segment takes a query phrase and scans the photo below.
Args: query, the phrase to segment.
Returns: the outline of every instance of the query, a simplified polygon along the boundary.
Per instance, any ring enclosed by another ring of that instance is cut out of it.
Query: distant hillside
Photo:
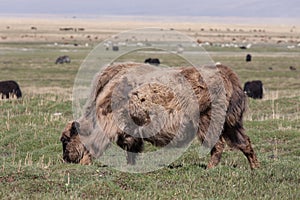
[[[205,16],[222,17],[226,16],[239,17],[266,17],[289,18],[300,18],[300,0],[294,0],[278,1],[272,0],[249,0],[245,1],[237,0],[214,0],[210,1],[196,0],[162,0],[158,1],[150,0],[121,0],[123,1],[115,0],[89,0],[85,1],[73,0],[42,0],[27,0],[25,5],[22,0],[11,0],[9,1],[0,1],[0,14],[15,13],[48,14],[75,14],[112,15],[129,15],[172,16]]]

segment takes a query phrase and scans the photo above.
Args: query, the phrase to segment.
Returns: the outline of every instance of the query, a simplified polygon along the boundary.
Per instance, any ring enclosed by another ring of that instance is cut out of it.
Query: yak
[[[246,62],[251,62],[252,58],[252,55],[251,54],[247,54],[246,57]]]
[[[70,63],[71,61],[70,57],[66,55],[62,56],[59,56],[56,60],[55,64],[57,64]]]
[[[113,63],[97,74],[93,81],[90,94],[86,103],[82,116],[77,120],[68,122],[60,138],[63,148],[63,160],[68,163],[90,164],[94,158],[99,158],[112,141],[127,152],[127,164],[135,165],[137,155],[143,151],[144,142],[148,142],[158,147],[164,147],[170,144],[176,147],[194,139],[196,135],[205,147],[210,147],[210,160],[206,168],[212,168],[220,162],[221,156],[226,144],[243,152],[249,163],[252,170],[260,166],[249,138],[246,134],[243,124],[243,116],[247,106],[247,99],[237,76],[229,67],[222,65],[203,67],[201,71],[194,67],[172,67],[164,69],[166,71],[157,71],[162,81],[166,76],[171,77],[166,81],[157,82],[152,77],[148,84],[140,84],[139,80],[146,79],[142,74],[146,71],[150,73],[159,68],[148,64],[128,62],[124,63]],[[159,124],[159,129],[155,126],[151,127],[151,124]],[[151,133],[142,130],[148,127]],[[115,116],[129,116],[129,119]],[[178,86],[178,93],[173,89]],[[126,76],[134,73],[134,77]],[[184,126],[183,131],[177,130]],[[186,89],[188,84],[191,89]],[[128,121],[132,123],[130,128]],[[192,97],[196,98],[191,101]]]
[[[4,98],[9,99],[11,97],[16,96],[14,97],[20,98],[22,97],[22,93],[20,88],[17,82],[12,80],[7,80],[9,81],[0,81],[0,98]]]
[[[147,63],[158,66],[159,64],[160,66],[160,60],[157,58],[148,58],[146,59],[145,59],[144,63]]]
[[[255,99],[262,99],[263,97],[263,84],[261,80],[254,80],[252,81],[247,81],[244,85],[244,91],[247,95],[249,97]]]

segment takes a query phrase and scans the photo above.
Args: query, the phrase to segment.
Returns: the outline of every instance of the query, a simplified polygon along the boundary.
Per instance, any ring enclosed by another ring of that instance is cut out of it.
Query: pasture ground
[[[102,21],[74,19],[55,20],[2,18],[0,25],[0,80],[14,79],[20,84],[24,97],[19,100],[0,100],[0,199],[7,199],[300,199],[300,193],[300,66],[300,49],[297,45],[300,41],[298,27],[288,26],[244,24],[190,23],[139,21]],[[215,168],[210,170],[205,169],[209,156],[199,159],[198,150],[199,142],[195,140],[190,147],[180,158],[170,165],[160,170],[144,174],[133,174],[117,171],[96,161],[90,166],[85,166],[62,163],[62,147],[59,140],[61,132],[68,121],[72,120],[72,87],[77,71],[83,60],[96,44],[115,33],[128,29],[145,27],[146,26],[161,26],[181,31],[205,43],[210,42],[214,45],[204,46],[214,60],[233,67],[243,83],[248,80],[261,79],[265,88],[265,96],[263,100],[249,100],[249,107],[245,120],[245,125],[261,164],[261,168],[251,171],[245,158],[240,151],[225,150],[221,163]],[[65,54],[69,55],[72,60],[71,64],[55,65],[55,58]],[[251,48],[246,50],[232,47],[222,47],[220,43],[253,44]],[[86,28],[81,32],[62,32],[58,30],[62,27]],[[244,61],[246,53],[251,53],[254,59],[250,64]],[[295,66],[298,70],[290,71],[288,66]]]

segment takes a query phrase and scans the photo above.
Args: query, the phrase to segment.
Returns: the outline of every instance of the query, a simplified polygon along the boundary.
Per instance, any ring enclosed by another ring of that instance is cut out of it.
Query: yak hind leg
[[[242,145],[238,145],[238,147],[243,153],[247,158],[250,165],[251,169],[254,169],[259,167],[259,163],[256,155],[252,147],[250,139],[247,135],[244,135],[246,143]]]
[[[225,132],[224,131],[224,136],[228,142],[230,146],[231,146],[238,149],[243,152],[243,153],[246,157],[250,165],[251,169],[254,169],[259,167],[259,162],[251,144],[251,140],[250,139],[245,133],[245,129],[241,125],[237,125],[237,126],[233,128],[228,128],[228,126]]]
[[[211,157],[209,162],[207,166],[208,169],[215,167],[220,162],[222,154],[223,151],[225,146],[225,142],[224,142],[223,138],[220,138],[213,148],[212,147],[211,153]]]
[[[127,164],[134,165],[136,164],[136,158],[138,154],[139,153],[143,151],[144,143],[142,138],[135,138],[132,136],[127,134],[123,134],[118,136],[117,145],[121,147],[123,149],[127,151],[127,155],[126,160],[127,158]]]

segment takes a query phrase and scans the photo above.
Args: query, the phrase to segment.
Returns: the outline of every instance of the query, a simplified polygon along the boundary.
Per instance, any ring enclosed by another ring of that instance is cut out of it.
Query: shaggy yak
[[[9,99],[11,97],[21,98],[22,97],[22,93],[20,88],[17,82],[16,82],[12,80],[7,80],[9,81],[0,81],[0,99],[4,99],[3,98]]]
[[[247,81],[244,85],[244,89],[243,89],[246,95],[251,98],[256,99],[262,99],[263,97],[263,84],[261,80],[255,80],[251,81]]]
[[[130,81],[126,74],[131,74],[135,72],[135,77],[143,78],[143,70],[153,71],[157,67],[140,63],[117,63],[109,66],[95,76],[90,96],[87,101],[83,115],[75,121],[69,122],[62,133],[61,140],[63,147],[63,161],[71,163],[91,164],[93,158],[99,158],[111,142],[115,142],[118,146],[127,151],[127,164],[135,164],[137,154],[143,151],[143,145],[145,141],[159,147],[164,147],[170,144],[179,145],[187,141],[191,141],[197,135],[202,144],[210,148],[211,157],[207,169],[216,166],[219,162],[226,143],[231,147],[241,150],[247,158],[252,169],[260,165],[243,126],[243,115],[246,108],[246,98],[236,74],[228,67],[221,65],[210,67],[203,67],[203,73],[194,67],[166,68],[164,72],[159,72],[160,75],[169,72],[168,76],[172,76],[171,81],[177,80],[181,86],[182,76],[192,89],[187,91],[195,95],[196,108],[190,108],[189,99],[176,93],[170,87],[154,82],[139,85],[134,81]],[[159,111],[162,107],[165,111],[162,117],[161,128],[153,135],[144,135],[143,131],[137,131],[153,122],[156,118],[160,117]],[[136,127],[126,129],[126,122],[116,120],[115,113],[130,117]],[[186,111],[183,115],[192,115],[199,117],[196,119],[187,117],[183,120],[179,116],[186,105]],[[180,126],[189,131],[177,131]],[[221,116],[218,123],[210,122]],[[128,98],[128,104],[123,105],[124,99]],[[205,75],[205,71],[213,72]],[[222,124],[218,132],[218,124]],[[158,115],[153,116],[157,109]],[[196,130],[189,127],[197,127]],[[195,134],[188,133],[195,132]]]

